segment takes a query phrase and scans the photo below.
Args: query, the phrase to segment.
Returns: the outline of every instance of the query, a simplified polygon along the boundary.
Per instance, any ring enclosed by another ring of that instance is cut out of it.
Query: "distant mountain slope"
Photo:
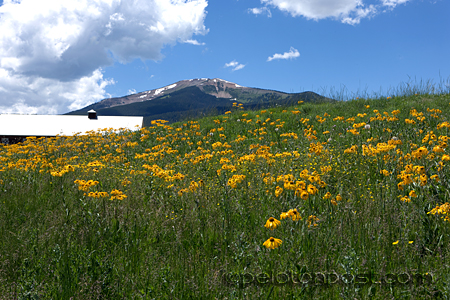
[[[162,88],[119,98],[106,99],[76,111],[68,113],[74,115],[86,114],[89,110],[94,109],[98,115],[119,116],[144,116],[144,126],[149,125],[151,120],[158,119],[165,119],[172,122],[201,115],[219,113],[229,110],[234,102],[242,103],[248,109],[286,104],[293,104],[299,101],[312,102],[334,101],[312,92],[296,93],[290,94],[276,91],[245,87],[223,80],[217,79],[202,79],[184,80]]]

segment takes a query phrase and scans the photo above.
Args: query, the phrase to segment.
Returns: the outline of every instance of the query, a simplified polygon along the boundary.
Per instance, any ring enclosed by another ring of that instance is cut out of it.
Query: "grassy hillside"
[[[450,94],[435,95],[419,94],[379,99],[317,104],[307,103],[249,111],[236,105],[222,115],[168,125],[160,120],[137,132],[115,132],[106,130],[85,136],[45,139],[30,139],[23,144],[0,147],[0,299],[301,299],[305,298],[350,299],[448,298],[450,281],[448,265],[450,234],[450,169],[449,138]]]

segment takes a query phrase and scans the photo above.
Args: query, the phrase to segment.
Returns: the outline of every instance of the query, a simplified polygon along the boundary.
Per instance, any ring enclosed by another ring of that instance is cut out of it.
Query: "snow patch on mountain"
[[[169,89],[171,89],[175,87],[176,87],[177,84],[175,82],[174,84],[158,89],[155,90],[154,95],[155,96]]]

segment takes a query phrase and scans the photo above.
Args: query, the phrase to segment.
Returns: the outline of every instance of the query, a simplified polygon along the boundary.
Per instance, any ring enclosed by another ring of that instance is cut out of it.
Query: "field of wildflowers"
[[[320,104],[303,103],[290,107],[279,107],[255,111],[244,111],[238,103],[223,115],[172,124],[159,120],[138,131],[114,131],[109,129],[71,137],[31,138],[21,144],[0,146],[0,299],[260,299],[343,298],[354,299],[449,298],[450,186],[450,94],[420,94]]]

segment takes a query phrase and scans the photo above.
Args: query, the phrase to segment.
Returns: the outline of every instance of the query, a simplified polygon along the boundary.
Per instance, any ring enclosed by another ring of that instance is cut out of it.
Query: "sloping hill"
[[[334,101],[312,92],[296,93],[292,94],[262,89],[243,87],[233,83],[218,79],[199,79],[181,81],[163,88],[118,98],[106,99],[76,111],[67,113],[73,115],[85,115],[89,110],[94,109],[98,115],[115,116],[144,116],[144,126],[149,125],[151,120],[158,119],[163,119],[173,122],[202,115],[218,114],[229,110],[234,102],[242,103],[245,109],[251,109],[267,107],[276,105],[293,104],[299,101],[310,102],[325,102]]]

